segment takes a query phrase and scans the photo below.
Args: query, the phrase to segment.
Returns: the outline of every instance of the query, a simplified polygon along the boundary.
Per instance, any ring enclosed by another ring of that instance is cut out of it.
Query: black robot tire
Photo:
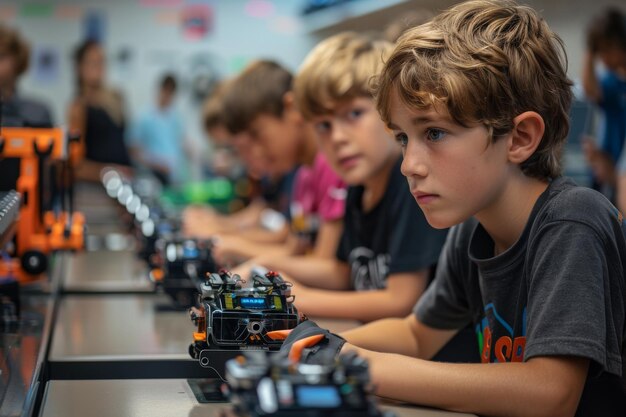
[[[44,253],[34,250],[26,251],[21,257],[21,265],[24,271],[28,273],[33,275],[37,275],[46,271],[48,266],[48,261],[47,257]]]

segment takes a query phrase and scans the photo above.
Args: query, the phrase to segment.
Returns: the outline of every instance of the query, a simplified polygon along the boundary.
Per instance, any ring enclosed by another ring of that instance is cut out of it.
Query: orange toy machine
[[[50,252],[60,250],[81,250],[84,246],[85,237],[84,216],[80,213],[74,212],[72,204],[73,190],[72,170],[80,154],[78,137],[68,136],[62,128],[1,128],[0,133],[0,168],[4,158],[15,158],[20,160],[19,175],[15,189],[21,195],[21,203],[17,225],[15,251],[10,262],[0,262],[0,276],[12,275],[17,277],[19,282],[28,282],[39,279],[41,274],[46,271]]]

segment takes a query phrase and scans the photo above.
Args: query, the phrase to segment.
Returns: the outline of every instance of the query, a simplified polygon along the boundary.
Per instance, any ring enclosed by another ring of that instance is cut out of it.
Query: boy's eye
[[[321,121],[316,123],[315,123],[314,127],[318,134],[326,134],[330,131],[331,127],[331,123],[328,121]]]
[[[426,133],[427,135],[427,139],[434,142],[441,140],[446,134],[447,133],[439,129],[436,129],[432,128],[434,129],[428,129]]]
[[[408,136],[404,133],[399,133],[395,135],[396,142],[397,141],[400,145],[403,149],[404,148],[407,146],[408,142]]]
[[[353,120],[357,119],[364,113],[362,109],[354,109],[350,111],[349,111],[347,115],[347,119],[349,120]]]

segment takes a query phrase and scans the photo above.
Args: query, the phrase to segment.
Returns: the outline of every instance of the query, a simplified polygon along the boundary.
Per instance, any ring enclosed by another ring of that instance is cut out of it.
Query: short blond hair
[[[385,123],[390,123],[390,94],[395,90],[401,101],[410,108],[423,109],[433,105],[444,105],[453,119],[464,127],[482,123],[487,129],[493,142],[513,129],[513,118],[526,111],[534,111],[541,115],[545,124],[544,135],[535,153],[520,166],[527,176],[543,179],[555,178],[561,174],[560,154],[570,126],[568,114],[572,98],[571,83],[566,74],[567,61],[562,41],[533,9],[508,1],[477,0],[463,3],[449,9],[425,24],[407,31],[400,39],[376,83],[377,107]]]
[[[354,98],[363,96],[372,97],[371,86],[371,79],[382,70],[384,60],[391,52],[393,48],[392,44],[383,40],[376,40],[363,35],[351,32],[345,32],[331,37],[319,43],[308,55],[294,81],[294,91],[298,108],[306,119],[319,115],[330,114],[337,104]]]

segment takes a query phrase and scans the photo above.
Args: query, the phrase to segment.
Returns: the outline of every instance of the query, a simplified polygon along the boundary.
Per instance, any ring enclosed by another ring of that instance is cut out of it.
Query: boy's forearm
[[[369,360],[372,379],[378,395],[403,401],[456,411],[468,412],[489,416],[544,416],[557,417],[574,415],[583,387],[588,365],[588,360],[573,358],[537,358],[524,363],[480,364],[451,364],[427,361],[400,355],[375,352],[357,349],[358,353]]]
[[[250,241],[242,240],[235,251],[241,258],[250,259],[263,255],[274,256],[285,256],[290,254],[291,248],[285,244],[275,243],[277,244],[259,243]]]
[[[311,287],[330,290],[345,290],[349,288],[349,274],[348,267],[339,261],[332,259],[320,258],[313,256],[262,256],[257,259],[257,263],[269,269],[284,273],[299,283]]]
[[[384,290],[362,291],[344,291],[346,292],[313,289],[307,288],[304,300],[299,305],[297,295],[297,288],[293,292],[296,296],[295,305],[309,316],[328,318],[354,319],[366,322],[389,317],[401,317],[407,314],[403,306],[397,302],[393,295]]]
[[[241,232],[242,229],[248,228],[258,224],[261,211],[265,208],[265,204],[259,201],[253,201],[246,207],[234,213],[227,215],[217,215],[216,219],[221,229],[220,232],[225,233]]]
[[[345,332],[340,335],[345,338],[347,342],[360,348],[380,352],[395,353],[412,357],[418,357],[418,344],[412,333],[410,323],[407,318],[388,318],[375,321]]]
[[[248,241],[261,244],[282,244],[286,242],[289,233],[286,228],[282,230],[278,231],[272,231],[258,227],[252,227],[242,231],[237,231],[236,235],[241,237]],[[234,233],[224,233],[227,234],[236,234]]]

